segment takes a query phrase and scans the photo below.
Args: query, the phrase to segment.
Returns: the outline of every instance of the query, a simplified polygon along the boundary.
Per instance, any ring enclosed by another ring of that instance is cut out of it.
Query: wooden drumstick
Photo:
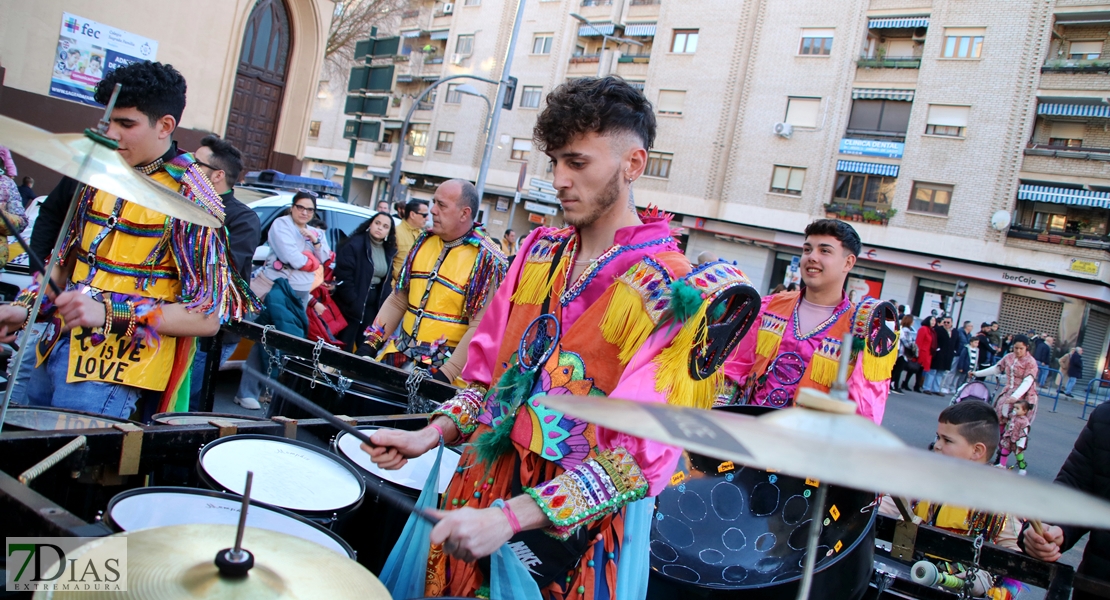
[[[1043,537],[1045,533],[1044,530],[1043,525],[1040,520],[1034,519],[1030,519],[1029,522],[1032,529],[1039,535]]]

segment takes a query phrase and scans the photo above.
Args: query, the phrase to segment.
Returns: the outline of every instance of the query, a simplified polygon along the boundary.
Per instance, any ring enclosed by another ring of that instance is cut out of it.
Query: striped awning
[[[1110,118],[1110,106],[1106,105],[1089,105],[1069,104],[1039,103],[1037,111],[1039,115],[1062,116],[1091,117]]]
[[[421,78],[425,81],[435,81],[439,79],[441,77],[438,75],[425,75]]]
[[[891,28],[911,28],[928,27],[929,21],[929,17],[900,17],[896,18],[881,18],[869,19],[868,26],[870,29]]]
[[[597,24],[584,24],[580,26],[578,34],[581,37],[595,37],[603,35],[611,35],[614,33],[616,25],[612,23],[599,23]]]
[[[1026,200],[1110,209],[1110,193],[1073,189],[1023,184],[1019,187],[1018,200]]]
[[[450,30],[446,29],[441,30],[431,31],[429,36],[431,40],[445,40],[449,38],[449,31]]]
[[[627,81],[629,86],[642,92],[645,90],[645,82],[641,81]]]
[[[415,30],[403,31],[399,33],[402,38],[418,38],[421,34],[421,30],[417,29]]]
[[[657,23],[629,23],[624,26],[624,35],[627,37],[653,37],[656,33]]]
[[[409,74],[403,75],[399,74],[396,78],[396,82],[413,82],[413,77]]]
[[[895,165],[845,160],[838,160],[836,167],[837,172],[870,174],[893,177],[897,177],[899,173],[899,166]]]
[[[855,88],[852,91],[852,99],[882,99],[896,101],[913,101],[915,92],[914,90],[895,89],[873,89]]]

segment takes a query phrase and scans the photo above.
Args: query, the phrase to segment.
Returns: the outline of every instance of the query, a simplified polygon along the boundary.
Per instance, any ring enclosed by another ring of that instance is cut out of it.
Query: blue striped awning
[[[896,101],[913,101],[915,92],[914,90],[895,89],[871,89],[855,88],[852,91],[852,99],[882,99]]]
[[[868,27],[871,29],[890,28],[911,28],[928,27],[929,21],[929,17],[900,17],[896,18],[881,18],[869,19]]]
[[[1110,193],[1073,189],[1023,184],[1019,187],[1018,200],[1026,200],[1110,209]]]
[[[839,172],[868,174],[893,177],[898,177],[900,166],[896,165],[844,160],[837,160],[836,170]]]
[[[612,23],[599,23],[597,24],[582,24],[579,29],[578,35],[581,37],[595,37],[603,35],[611,35],[614,33],[616,25]]]
[[[1062,116],[1093,117],[1110,118],[1110,106],[1106,105],[1090,105],[1068,104],[1040,103],[1037,111],[1039,115]]]
[[[630,23],[625,25],[624,30],[624,35],[627,37],[653,37],[656,33],[657,24],[653,22],[654,23]]]
[[[403,75],[399,74],[396,78],[396,81],[400,83],[401,82],[409,82],[413,81],[413,79],[412,75]]]
[[[421,34],[421,30],[417,29],[415,30],[403,31],[399,33],[402,38],[418,38]]]
[[[449,37],[449,29],[444,29],[442,30],[431,31],[429,36],[431,40],[447,40]]]

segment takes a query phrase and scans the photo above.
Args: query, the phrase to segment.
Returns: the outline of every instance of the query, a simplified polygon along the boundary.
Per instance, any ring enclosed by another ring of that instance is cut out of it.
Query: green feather
[[[486,464],[487,468],[491,468],[495,460],[512,449],[511,433],[515,420],[517,409],[530,391],[534,381],[534,374],[521,369],[514,364],[502,374],[496,387],[498,396],[512,408],[510,413],[504,415],[502,421],[495,426],[493,430],[478,438],[473,445],[480,461]]]
[[[865,348],[866,340],[861,337],[853,337],[852,350],[855,353],[857,353]]]
[[[697,312],[704,301],[701,291],[688,283],[684,280],[677,280],[671,284],[670,288],[671,292],[671,309],[675,317],[678,322],[684,322]]]

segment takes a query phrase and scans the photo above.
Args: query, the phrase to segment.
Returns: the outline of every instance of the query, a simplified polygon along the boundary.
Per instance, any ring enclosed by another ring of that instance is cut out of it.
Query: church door
[[[258,0],[248,21],[239,61],[235,86],[225,137],[242,152],[245,171],[259,170],[269,168],[285,82],[291,36],[287,10],[282,0]]]

